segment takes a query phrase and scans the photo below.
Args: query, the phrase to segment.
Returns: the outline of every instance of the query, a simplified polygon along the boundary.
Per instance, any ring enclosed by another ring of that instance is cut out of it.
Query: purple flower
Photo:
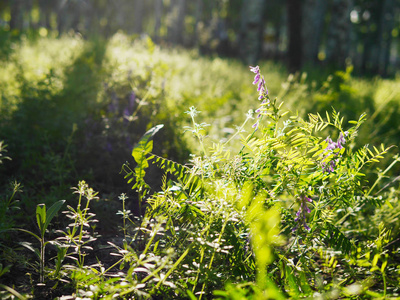
[[[268,91],[265,85],[265,80],[263,76],[261,76],[259,66],[254,67],[250,66],[250,71],[254,73],[255,73],[254,82],[253,80],[253,85],[257,85],[257,90],[259,93],[259,97],[257,98],[261,101],[262,100],[261,106],[265,104],[269,105],[269,100],[267,96],[268,95]],[[258,108],[256,111],[258,114],[257,118],[261,118],[261,108]],[[254,125],[253,123],[253,128],[258,129],[259,122],[257,121]]]
[[[345,136],[347,136],[349,132],[345,131],[344,136],[341,132],[337,141],[338,142],[333,142],[331,138],[329,137],[324,140],[328,143],[328,144],[324,151],[324,155],[323,160],[327,160],[326,159],[333,154],[334,158],[327,162],[323,162],[321,163],[323,173],[327,172],[328,174],[334,171],[336,165],[339,161],[339,152],[335,152],[334,150],[338,149],[342,149],[344,144],[346,143]]]
[[[259,73],[258,72],[255,76],[253,83],[253,85],[257,84],[259,81],[260,77],[261,77]]]
[[[250,71],[257,74],[258,72],[259,74],[259,66],[254,67],[250,66]]]
[[[253,127],[256,131],[257,130],[259,125],[259,122],[258,119],[256,123],[252,125],[252,129]]]
[[[263,92],[264,89],[263,89],[265,82],[263,77],[258,83],[258,86],[257,91],[261,92],[259,91]]]
[[[261,76],[259,68],[259,66],[254,67],[250,66],[250,71],[254,73],[255,73],[254,82],[253,80],[253,85],[257,85],[257,90],[259,93],[259,100],[262,100],[268,95],[268,91],[265,85],[265,80],[263,76]]]
[[[300,207],[296,214],[296,217],[294,221],[299,223],[302,224],[307,231],[310,231],[310,227],[308,226],[306,222],[307,216],[311,211],[307,205],[307,202],[312,202],[311,198],[308,197],[304,195],[301,195],[299,199],[300,203]],[[291,230],[294,231],[296,230],[298,226],[297,225]]]
[[[341,132],[337,141],[337,144],[338,148],[342,149],[344,147],[341,145],[346,143],[345,136],[347,137],[348,133],[347,130],[344,134],[344,136]]]

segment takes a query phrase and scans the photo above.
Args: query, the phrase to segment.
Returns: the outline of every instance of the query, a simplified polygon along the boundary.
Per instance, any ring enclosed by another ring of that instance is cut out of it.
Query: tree
[[[23,28],[23,11],[24,13],[23,6],[23,1],[21,0],[10,0],[10,18],[11,16],[10,23],[10,29],[13,30],[22,30]]]
[[[186,12],[186,0],[171,0],[171,3],[169,15],[169,20],[170,22],[168,31],[169,41],[175,44],[183,44],[184,27],[184,23]]]
[[[201,20],[202,22],[203,4],[203,0],[196,0],[195,12],[194,13],[195,16],[194,33],[193,37],[194,41],[193,45],[194,43],[198,48],[199,44],[199,27]]]
[[[154,38],[156,42],[159,42],[160,40],[160,32],[162,20],[163,6],[163,1],[161,0],[155,0],[154,5],[155,24],[154,33]]]
[[[330,64],[336,67],[343,68],[346,66],[346,59],[348,56],[350,40],[351,25],[350,18],[350,12],[353,7],[352,0],[333,0],[331,4],[330,11],[331,12],[330,16],[327,40],[326,45],[326,61]]]
[[[383,4],[380,21],[379,45],[378,66],[378,73],[384,76],[387,75],[390,56],[390,52],[392,40],[392,31],[394,28],[394,24],[395,16],[394,14],[397,3],[393,0],[383,0]]]
[[[54,1],[48,0],[39,0],[38,5],[39,5],[40,15],[40,26],[50,29],[51,25],[50,20],[52,10],[54,10]]]
[[[302,40],[302,2],[298,0],[287,0],[288,29],[288,66],[291,73],[300,69],[302,65],[302,51],[303,47]]]
[[[242,10],[242,20],[240,36],[240,42],[239,47],[240,51],[240,55],[242,59],[245,63],[253,65],[257,62],[261,55],[262,47],[263,36],[264,22],[264,10],[265,0],[249,0],[243,1]]]
[[[141,0],[136,0],[134,3],[134,32],[138,34],[142,33],[143,31],[143,18],[145,14],[144,7],[144,5],[145,1]]]
[[[328,2],[325,0],[305,0],[303,6],[302,36],[303,40],[303,46],[302,50],[303,58],[303,62],[313,64],[318,61],[318,55],[320,46],[322,41],[325,18],[326,18],[326,11]]]

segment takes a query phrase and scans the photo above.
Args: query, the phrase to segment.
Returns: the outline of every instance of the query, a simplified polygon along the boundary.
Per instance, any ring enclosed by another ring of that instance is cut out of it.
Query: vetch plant
[[[70,282],[75,290],[71,297],[100,298],[130,298],[255,299],[374,297],[385,297],[396,294],[397,278],[396,254],[390,248],[396,241],[391,234],[390,222],[380,222],[376,232],[367,227],[382,220],[374,213],[383,207],[396,207],[397,193],[387,187],[396,180],[387,183],[385,175],[398,159],[378,175],[376,182],[367,182],[365,174],[373,163],[379,162],[391,147],[360,145],[356,143],[357,134],[367,115],[362,114],[358,120],[346,122],[339,112],[309,114],[304,118],[283,109],[283,102],[270,99],[265,80],[258,67],[251,67],[260,105],[256,111],[256,124],[250,125],[253,113],[247,113],[246,121],[222,141],[212,141],[208,135],[209,125],[198,121],[200,112],[194,107],[190,107],[187,113],[192,124],[183,130],[191,132],[198,142],[199,150],[185,165],[153,153],[153,137],[164,129],[162,124],[148,130],[132,149],[133,167],[127,163],[121,168],[128,182],[135,192],[128,200],[139,201],[139,215],[133,218],[127,206],[128,194],[120,194],[121,209],[116,213],[122,217],[121,235],[94,249],[92,243],[97,242],[94,231],[94,214],[90,212],[90,204],[98,195],[82,180],[74,190],[79,196],[77,208],[68,207],[66,214],[72,221],[61,237],[55,243],[59,248],[53,275],[56,280]],[[164,172],[160,185],[148,184],[150,162]],[[232,150],[229,143],[239,136],[242,146],[239,151]],[[390,219],[395,221],[399,214],[393,212]],[[73,261],[75,265],[63,264],[64,260]],[[37,215],[42,215],[44,211],[40,207]]]
[[[339,160],[339,157],[343,154],[344,150],[343,146],[346,142],[345,138],[348,134],[347,130],[344,134],[340,132],[337,142],[333,142],[331,138],[329,137],[324,141],[328,144],[327,145],[323,154],[324,156],[322,163],[322,168],[324,172],[329,172],[327,173],[333,172],[335,167]]]
[[[356,214],[350,212],[349,207],[363,207],[367,198],[378,206],[382,204],[378,195],[371,196],[367,192],[362,169],[382,158],[390,148],[382,145],[371,150],[367,146],[356,149],[354,141],[366,115],[345,126],[343,118],[334,110],[324,118],[319,114],[309,114],[306,120],[297,115],[288,116],[289,112],[282,110],[282,103],[278,103],[277,99],[270,100],[265,81],[258,67],[251,67],[261,106],[256,110],[257,120],[248,134],[244,135],[245,123],[232,136],[240,135],[243,147],[237,154],[232,154],[227,142],[213,142],[211,147],[206,148],[207,129],[205,124],[197,124],[196,119],[199,112],[192,106],[188,112],[193,125],[184,129],[191,131],[198,140],[201,151],[199,156],[193,155],[189,165],[184,166],[153,154],[146,143],[140,143],[134,148],[133,155],[140,171],[148,167],[148,162],[152,161],[166,172],[161,191],[150,194],[150,190],[139,199],[147,202],[145,219],[162,218],[166,231],[155,240],[153,235],[149,240],[154,246],[146,245],[144,253],[149,256],[151,248],[156,256],[172,247],[178,258],[160,282],[148,290],[151,295],[159,293],[163,282],[170,280],[179,289],[186,290],[187,296],[202,298],[211,295],[213,288],[229,282],[237,285],[229,285],[231,292],[243,293],[246,288],[256,300],[265,295],[276,298],[311,296],[314,288],[313,283],[326,276],[323,268],[320,274],[313,271],[319,268],[317,259],[319,249],[326,251],[336,251],[337,264],[345,264],[347,257],[353,253],[357,236],[349,237],[347,231],[352,228]],[[229,275],[236,273],[236,268],[246,270],[245,280],[254,284],[242,285],[240,278]],[[145,171],[135,174],[136,187],[142,184]],[[330,281],[324,293],[328,294],[335,291],[335,281]],[[227,292],[220,290],[214,294],[228,298]],[[325,136],[338,135],[336,142]],[[329,268],[329,276],[337,276],[333,269]],[[228,249],[229,256],[223,256],[223,249]],[[168,286],[163,286],[162,291],[169,290]],[[157,132],[155,127],[149,133]],[[366,251],[366,246],[360,251]]]
[[[312,199],[304,195],[302,195],[299,197],[300,207],[296,214],[295,222],[298,222],[303,225],[306,230],[309,231],[310,231],[310,227],[306,224],[307,216],[311,211],[307,205],[307,202],[312,202]],[[293,229],[294,232],[297,228],[297,224]]]

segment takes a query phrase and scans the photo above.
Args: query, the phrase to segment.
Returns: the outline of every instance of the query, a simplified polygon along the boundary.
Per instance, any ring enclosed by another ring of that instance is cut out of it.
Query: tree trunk
[[[377,74],[379,69],[379,55],[381,51],[382,43],[382,38],[383,30],[382,24],[383,14],[383,2],[386,0],[382,0],[376,3],[375,9],[372,11],[371,18],[370,18],[377,29],[373,31],[371,29],[369,33],[370,37],[370,44],[368,49],[369,53],[369,59],[368,63],[369,71],[374,74]]]
[[[57,28],[59,35],[60,35],[65,32],[68,28],[67,27],[68,21],[67,6],[67,2],[64,0],[58,0],[57,3],[57,9],[56,7],[57,15]]]
[[[175,43],[176,36],[175,29],[175,24],[177,16],[177,3],[176,5],[177,0],[170,0],[170,5],[168,9],[167,21],[167,25],[168,33],[167,32],[168,37],[168,41],[172,43]]]
[[[118,29],[121,29],[130,34],[134,31],[133,25],[129,24],[129,21],[131,18],[130,10],[131,2],[127,0],[119,0],[118,3],[114,2],[110,4],[114,6],[114,15],[115,23]]]
[[[68,29],[72,29],[73,31],[78,32],[80,29],[80,25],[81,13],[82,5],[81,3],[73,2],[74,1],[70,2],[68,7],[68,11],[67,13],[71,16],[69,20]]]
[[[163,5],[163,0],[155,0],[154,8],[155,22],[154,34],[154,38],[156,42],[160,42],[160,32],[162,19]]]
[[[145,1],[143,0],[136,0],[134,3],[134,32],[138,34],[142,33],[143,31],[143,17],[145,13],[144,8]]]
[[[50,23],[50,19],[51,11],[53,7],[53,1],[49,0],[39,0],[40,20],[40,26],[50,29],[51,25]]]
[[[10,17],[11,15],[10,24],[10,29],[13,30],[20,30],[20,32],[23,28],[23,13],[22,0],[10,0]]]
[[[195,15],[194,34],[193,39],[193,44],[197,46],[198,48],[199,44],[199,26],[201,21],[202,23],[203,4],[203,0],[196,0],[196,3],[195,10],[196,8]]]
[[[387,75],[387,71],[390,58],[390,51],[392,39],[392,31],[394,27],[394,17],[395,19],[394,13],[396,4],[394,0],[383,0],[383,5],[380,23],[381,23],[380,28],[381,29],[379,42],[380,48],[378,59],[379,64],[378,71],[380,75],[385,76]]]
[[[178,0],[178,12],[176,24],[176,31],[175,29],[176,35],[176,40],[178,44],[183,44],[184,42],[185,23],[186,9],[186,0]]]
[[[302,50],[303,56],[303,62],[313,64],[318,61],[318,57],[319,49],[322,39],[323,30],[327,7],[327,0],[305,0],[303,6],[302,34],[303,42],[303,46]]]
[[[261,56],[262,48],[263,35],[264,23],[263,16],[264,18],[264,0],[248,0],[243,2],[242,11],[242,21],[240,37],[240,56],[244,62],[251,65],[255,65]]]
[[[186,11],[186,0],[171,0],[170,17],[169,39],[172,43],[177,44],[182,44],[183,42],[184,26],[184,22]]]
[[[350,12],[353,7],[352,0],[333,0],[332,2],[330,24],[329,24],[327,41],[326,50],[326,59],[328,63],[336,67],[345,68],[349,49],[350,33],[351,24],[350,19]]]
[[[287,0],[288,29],[288,66],[290,72],[294,72],[300,70],[302,65],[302,51],[303,47],[302,40],[302,2],[298,0]]]

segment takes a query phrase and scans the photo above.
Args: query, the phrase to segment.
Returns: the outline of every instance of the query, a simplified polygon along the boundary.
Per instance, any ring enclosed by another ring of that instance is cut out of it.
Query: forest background
[[[399,0],[329,0],[280,1],[274,0],[148,0],[118,1],[96,0],[39,0],[35,1],[15,0],[10,1],[2,0],[0,8],[2,13],[1,22],[3,29],[15,32],[41,29],[42,36],[48,33],[61,35],[69,31],[78,32],[84,36],[101,35],[109,37],[118,31],[136,35],[147,34],[157,43],[171,45],[178,45],[189,48],[198,48],[202,54],[217,54],[221,56],[241,58],[248,63],[254,64],[258,59],[270,59],[287,62],[292,72],[309,65],[322,65],[334,68],[352,64],[359,74],[379,74],[383,76],[393,75],[398,66],[399,40]]]

